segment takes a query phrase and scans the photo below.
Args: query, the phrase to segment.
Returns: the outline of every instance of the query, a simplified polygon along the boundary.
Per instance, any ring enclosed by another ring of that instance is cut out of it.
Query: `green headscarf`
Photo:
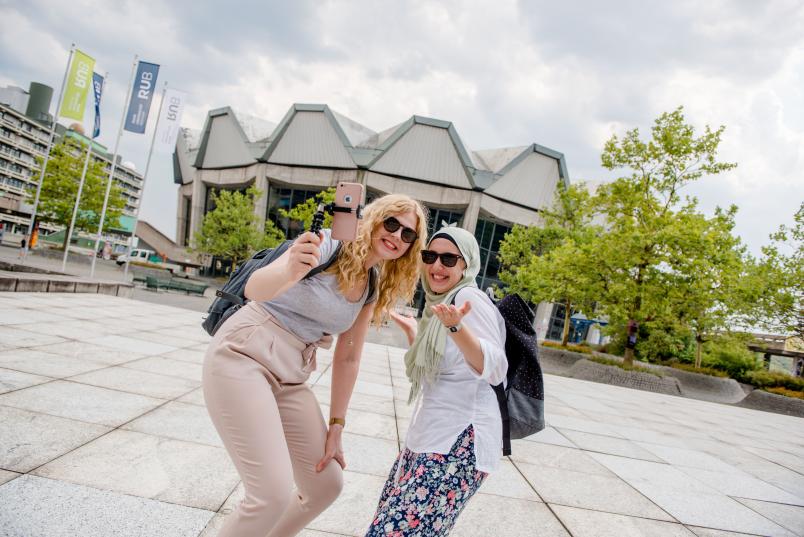
[[[408,403],[412,402],[420,390],[424,379],[432,381],[436,378],[445,349],[447,336],[447,330],[433,313],[430,307],[437,304],[449,304],[460,289],[467,287],[477,287],[475,279],[480,269],[480,252],[478,244],[473,234],[461,228],[446,226],[433,235],[428,245],[436,238],[451,240],[457,247],[467,265],[462,278],[455,286],[445,293],[437,294],[430,289],[426,275],[422,274],[421,279],[426,295],[426,301],[422,317],[419,322],[417,336],[405,356],[406,373],[412,384]]]

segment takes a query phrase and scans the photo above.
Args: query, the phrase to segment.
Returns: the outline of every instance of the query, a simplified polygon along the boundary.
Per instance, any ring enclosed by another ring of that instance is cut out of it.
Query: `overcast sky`
[[[738,205],[737,231],[755,254],[779,224],[788,223],[804,198],[804,1],[618,1],[600,2],[522,1],[289,1],[219,2],[188,1],[0,0],[0,86],[11,84],[27,88],[30,81],[44,82],[59,91],[71,42],[97,60],[96,71],[111,73],[102,110],[101,143],[113,148],[134,55],[162,66],[158,79],[190,94],[183,125],[200,130],[208,110],[227,105],[278,124],[293,102],[322,103],[379,132],[416,114],[451,121],[470,150],[538,143],[565,154],[571,180],[603,181],[613,177],[599,165],[604,140],[637,126],[647,134],[656,116],[683,104],[688,121],[698,127],[726,125],[720,158],[740,164],[734,171],[701,180],[686,192],[699,198],[702,209],[710,215],[716,206]],[[176,195],[170,156],[155,156],[144,194],[142,217],[172,237],[175,233]],[[120,154],[143,171],[156,112],[155,102],[146,136],[124,133]]]

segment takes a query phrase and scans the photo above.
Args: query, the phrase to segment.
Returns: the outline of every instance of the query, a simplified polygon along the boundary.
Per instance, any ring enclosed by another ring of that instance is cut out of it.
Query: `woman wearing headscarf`
[[[421,255],[423,263],[421,280],[426,293],[425,309],[417,328],[413,319],[392,313],[394,319],[405,332],[411,345],[405,356],[406,373],[411,382],[409,402],[417,401],[404,448],[394,464],[381,495],[376,513],[366,537],[424,537],[448,535],[460,513],[490,472],[497,468],[502,451],[502,425],[498,403],[492,386],[505,380],[507,369],[504,320],[488,297],[477,287],[475,280],[480,268],[480,253],[477,241],[469,231],[455,227],[444,227],[434,235]]]

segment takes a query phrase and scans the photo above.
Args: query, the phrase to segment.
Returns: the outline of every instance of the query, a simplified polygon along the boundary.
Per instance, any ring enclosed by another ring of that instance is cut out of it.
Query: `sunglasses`
[[[463,257],[457,254],[449,253],[440,253],[430,250],[421,250],[421,258],[424,263],[429,265],[435,263],[436,259],[440,259],[442,265],[450,268],[456,266],[459,259],[463,259]]]
[[[415,229],[403,226],[395,217],[388,217],[383,221],[383,225],[386,231],[390,233],[394,233],[402,227],[401,236],[402,241],[409,244],[414,242],[418,238],[418,234]]]

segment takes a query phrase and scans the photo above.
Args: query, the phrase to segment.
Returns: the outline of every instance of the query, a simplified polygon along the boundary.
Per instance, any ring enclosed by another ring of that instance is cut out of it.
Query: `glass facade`
[[[488,220],[478,219],[477,225],[475,231],[475,236],[480,247],[480,254],[481,268],[477,279],[477,283],[480,288],[484,290],[491,286],[495,286],[500,287],[502,284],[498,277],[500,267],[498,256],[500,242],[504,239],[506,233],[511,230],[511,226]]]
[[[276,187],[271,187],[269,193],[266,215],[266,220],[270,220],[280,229],[285,233],[286,237],[291,239],[296,237],[304,231],[302,222],[293,221],[280,215],[279,209],[289,210],[308,199],[316,196],[323,189],[311,190]]]

